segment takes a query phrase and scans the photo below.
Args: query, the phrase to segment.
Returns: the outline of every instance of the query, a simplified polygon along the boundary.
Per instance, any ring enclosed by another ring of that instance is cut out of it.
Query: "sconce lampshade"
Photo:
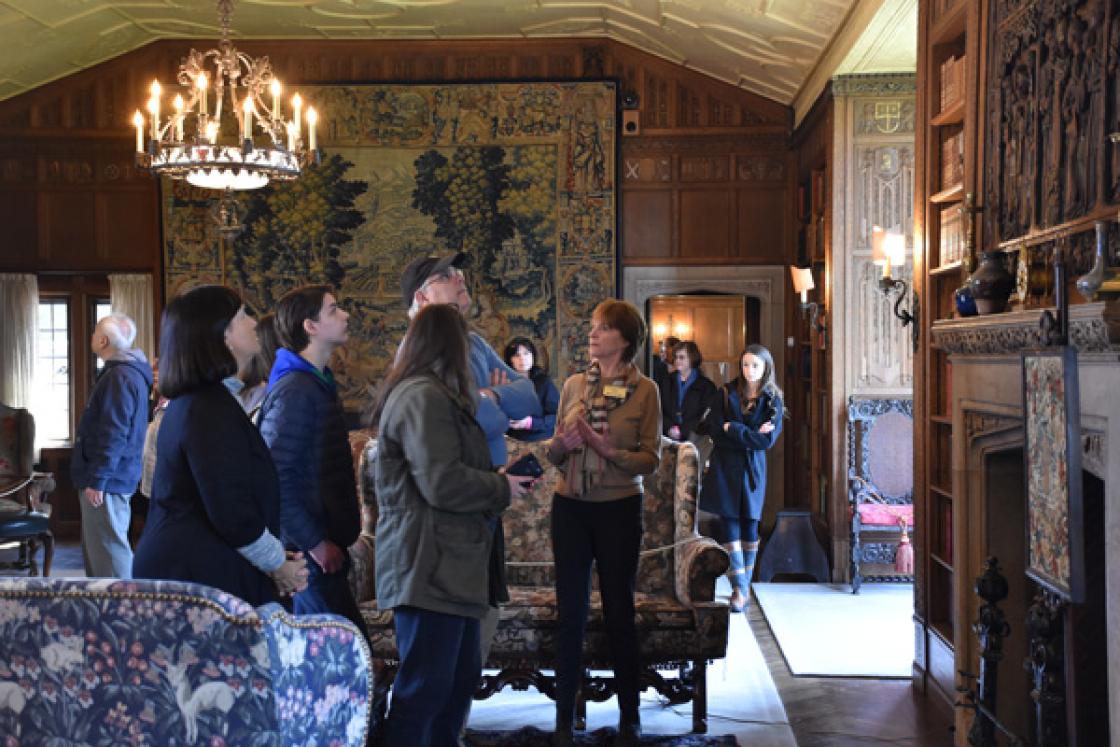
[[[815,288],[815,284],[813,278],[811,268],[790,267],[791,277],[795,292],[800,293],[804,293]]]
[[[888,260],[886,243],[887,233],[882,227],[875,225],[872,229],[871,239],[872,257],[873,264],[881,266],[885,264]]]
[[[890,264],[899,267],[905,266],[906,254],[906,247],[905,236],[900,233],[887,233],[883,242],[886,257]]]

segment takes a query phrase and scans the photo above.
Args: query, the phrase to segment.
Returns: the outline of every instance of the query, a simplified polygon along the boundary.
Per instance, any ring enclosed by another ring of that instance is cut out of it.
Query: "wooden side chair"
[[[908,399],[860,399],[853,397],[849,399],[849,441],[850,577],[853,594],[857,594],[863,581],[913,581],[913,557],[908,535],[913,529],[913,402]],[[887,565],[887,572],[866,576],[862,572],[862,564]],[[894,573],[888,572],[893,565]]]
[[[0,546],[16,545],[17,557],[13,560],[0,562],[0,568],[10,570],[27,570],[30,576],[40,575],[36,557],[39,547],[43,548],[43,575],[49,577],[54,548],[54,539],[49,527],[50,506],[45,500],[55,486],[52,474],[35,471],[33,467],[35,431],[34,419],[28,410],[12,408],[0,403]]]

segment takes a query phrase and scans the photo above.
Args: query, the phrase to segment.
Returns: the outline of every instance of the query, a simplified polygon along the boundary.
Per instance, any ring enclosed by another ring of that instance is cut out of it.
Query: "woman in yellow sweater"
[[[589,342],[590,367],[566,380],[559,402],[556,432],[549,445],[548,457],[564,474],[553,500],[551,531],[556,570],[556,591],[559,621],[557,661],[557,712],[554,745],[571,745],[576,694],[580,686],[582,641],[589,607],[592,563],[596,563],[620,711],[620,744],[636,744],[640,738],[638,667],[638,652],[634,623],[634,594],[642,532],[642,476],[655,472],[660,458],[661,413],[657,387],[632,362],[647,333],[639,310],[626,301],[608,300],[599,304],[593,313]]]

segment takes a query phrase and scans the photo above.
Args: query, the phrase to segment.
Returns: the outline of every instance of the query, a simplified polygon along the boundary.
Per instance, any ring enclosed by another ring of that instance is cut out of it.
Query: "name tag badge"
[[[627,394],[627,389],[625,386],[613,385],[604,385],[604,396],[615,399],[624,399]]]

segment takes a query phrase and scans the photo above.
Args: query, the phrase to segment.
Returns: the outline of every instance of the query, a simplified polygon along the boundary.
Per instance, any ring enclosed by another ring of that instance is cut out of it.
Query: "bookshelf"
[[[915,359],[915,484],[917,547],[916,612],[926,646],[923,685],[932,685],[950,704],[954,701],[956,683],[952,680],[955,634],[954,625],[959,584],[969,581],[958,577],[953,538],[956,516],[953,491],[953,442],[955,426],[952,408],[952,366],[947,353],[930,346],[929,328],[932,322],[956,317],[954,294],[971,272],[976,225],[972,195],[978,193],[974,154],[978,151],[979,65],[982,22],[986,16],[988,0],[931,0],[920,3],[918,54],[918,115],[915,220],[926,248],[921,266],[914,271],[922,299],[921,344]]]

